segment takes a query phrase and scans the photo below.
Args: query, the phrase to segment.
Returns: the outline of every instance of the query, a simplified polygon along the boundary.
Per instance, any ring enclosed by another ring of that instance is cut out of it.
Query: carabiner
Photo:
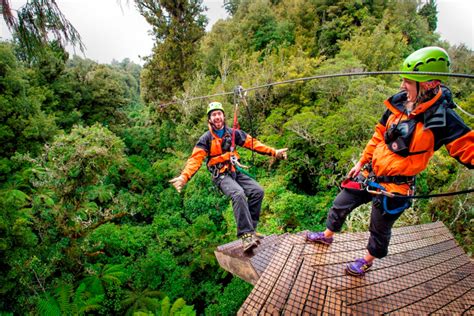
[[[392,197],[391,198],[395,196],[394,194],[384,190],[377,191],[371,190],[370,191],[369,186],[367,186],[366,189],[367,192],[371,194],[378,195],[383,195],[388,197]]]

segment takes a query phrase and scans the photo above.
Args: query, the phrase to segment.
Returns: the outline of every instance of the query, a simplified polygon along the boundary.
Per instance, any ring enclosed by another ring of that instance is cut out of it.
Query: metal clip
[[[213,179],[217,179],[219,177],[220,171],[218,167],[216,166],[214,166],[212,172],[211,172]]]
[[[388,197],[392,197],[396,196],[394,194],[387,191],[382,191],[384,190],[379,191],[371,190],[370,191],[369,186],[367,186],[366,189],[367,192],[371,194],[378,195],[383,195]]]
[[[232,155],[230,159],[230,160],[232,164],[233,165],[237,167],[245,169],[249,169],[251,167],[243,165],[238,161],[238,160],[236,156]]]

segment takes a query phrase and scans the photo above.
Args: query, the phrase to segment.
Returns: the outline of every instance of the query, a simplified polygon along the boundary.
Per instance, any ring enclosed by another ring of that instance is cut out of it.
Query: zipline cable
[[[209,95],[194,97],[182,100],[178,100],[161,104],[160,107],[164,107],[168,105],[211,98],[212,97],[230,95],[234,95],[234,102],[237,108],[236,96],[240,96],[246,104],[245,96],[247,92],[284,84],[290,84],[318,79],[322,79],[342,77],[360,76],[383,75],[398,75],[402,74],[419,75],[437,75],[461,78],[474,79],[474,75],[467,74],[453,73],[429,72],[414,72],[392,71],[380,71],[378,72],[355,72],[321,75],[298,78],[274,82],[244,89],[240,86],[235,90],[231,92],[226,92]],[[446,196],[470,193],[474,192],[473,188],[462,191],[429,195],[411,196],[389,196],[393,198],[426,198]],[[473,115],[466,111],[456,104],[459,109],[468,116],[473,117]],[[234,118],[234,126],[235,124],[235,116]]]
[[[419,75],[439,75],[444,76],[461,78],[474,79],[474,75],[467,74],[453,73],[427,72],[414,72],[392,71],[380,71],[376,72],[353,72],[333,74],[321,75],[312,76],[279,81],[257,86],[246,88],[244,92],[256,90],[284,84],[291,84],[299,82],[303,82],[318,79],[323,79],[341,77],[361,76],[384,75],[398,75],[402,74]],[[225,92],[208,95],[193,97],[181,100],[177,100],[159,104],[160,107],[165,107],[169,105],[180,103],[205,99],[221,96],[231,95],[235,93],[233,92]]]

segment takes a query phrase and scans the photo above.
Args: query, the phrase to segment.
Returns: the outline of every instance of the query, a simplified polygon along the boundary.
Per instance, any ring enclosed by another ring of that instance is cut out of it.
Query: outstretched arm
[[[287,154],[288,148],[279,149],[275,149],[271,147],[265,145],[256,139],[250,136],[251,135],[246,135],[245,141],[242,146],[246,148],[265,155],[270,155],[278,159],[287,159]]]
[[[203,149],[199,147],[194,147],[193,151],[187,162],[185,167],[179,176],[169,181],[176,189],[180,193],[184,186],[194,174],[198,171],[201,166],[202,162],[207,155],[207,152]]]
[[[259,153],[261,154],[273,156],[275,157],[276,155],[276,150],[273,148],[265,145],[256,139],[251,136],[247,134],[243,143],[241,146]]]

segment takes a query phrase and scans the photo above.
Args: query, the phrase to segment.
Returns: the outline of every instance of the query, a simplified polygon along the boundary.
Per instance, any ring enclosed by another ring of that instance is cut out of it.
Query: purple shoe
[[[334,238],[332,237],[325,237],[324,233],[322,232],[308,232],[306,235],[306,240],[312,242],[316,243],[320,243],[324,244],[329,245],[332,243]]]
[[[351,275],[356,276],[364,276],[367,270],[368,270],[372,267],[372,263],[368,263],[365,259],[361,258],[359,258],[354,261],[346,266],[346,272]]]

